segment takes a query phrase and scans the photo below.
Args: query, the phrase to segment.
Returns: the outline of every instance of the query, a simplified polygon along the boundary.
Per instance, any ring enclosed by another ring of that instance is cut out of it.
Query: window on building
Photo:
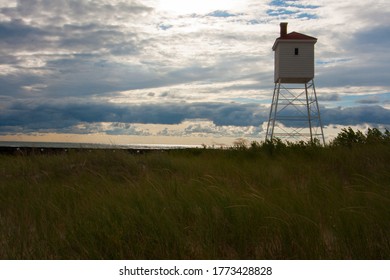
[[[299,48],[295,48],[294,53],[295,55],[299,55]]]

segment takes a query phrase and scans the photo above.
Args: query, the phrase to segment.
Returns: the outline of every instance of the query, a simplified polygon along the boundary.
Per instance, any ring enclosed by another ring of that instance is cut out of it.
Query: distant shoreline
[[[144,152],[148,151],[169,150],[183,149],[194,148],[199,148],[202,146],[190,145],[161,145],[157,144],[151,145],[136,144],[126,145],[102,144],[98,143],[83,143],[61,142],[34,142],[14,141],[16,142],[8,141],[0,141],[0,154],[28,153],[51,153],[66,152],[69,150],[125,150],[136,153]]]

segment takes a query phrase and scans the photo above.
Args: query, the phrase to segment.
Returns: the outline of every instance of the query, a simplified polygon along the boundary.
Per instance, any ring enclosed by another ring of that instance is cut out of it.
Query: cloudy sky
[[[390,6],[387,0],[366,1],[344,0],[261,1],[256,0],[0,0],[0,140],[80,141],[117,143],[228,144],[238,138],[263,140],[273,91],[273,43],[279,35],[279,22],[289,22],[288,29],[318,38],[316,49],[316,87],[327,139],[346,125],[364,129],[369,126],[390,127]]]

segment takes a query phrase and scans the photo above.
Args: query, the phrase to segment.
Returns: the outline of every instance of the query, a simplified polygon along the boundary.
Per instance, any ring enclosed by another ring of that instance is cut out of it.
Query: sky
[[[367,127],[390,128],[390,19],[390,7],[387,0],[366,1],[344,0],[263,1],[259,0],[135,0],[0,0],[0,141],[98,142],[116,144],[157,144],[230,145],[239,138],[258,141],[264,140],[273,90],[274,55],[271,47],[279,34],[279,22],[288,22],[288,32],[296,31],[318,38],[315,48],[316,87],[326,139],[331,139],[344,127],[350,126],[364,131]]]

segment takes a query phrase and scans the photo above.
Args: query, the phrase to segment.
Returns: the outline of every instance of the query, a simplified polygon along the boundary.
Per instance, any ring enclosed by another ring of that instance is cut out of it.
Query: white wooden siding
[[[314,43],[310,42],[279,42],[275,51],[275,73],[274,77],[276,83],[280,78],[282,82],[294,83],[306,82],[314,78]],[[299,48],[299,54],[295,56],[295,48]]]

